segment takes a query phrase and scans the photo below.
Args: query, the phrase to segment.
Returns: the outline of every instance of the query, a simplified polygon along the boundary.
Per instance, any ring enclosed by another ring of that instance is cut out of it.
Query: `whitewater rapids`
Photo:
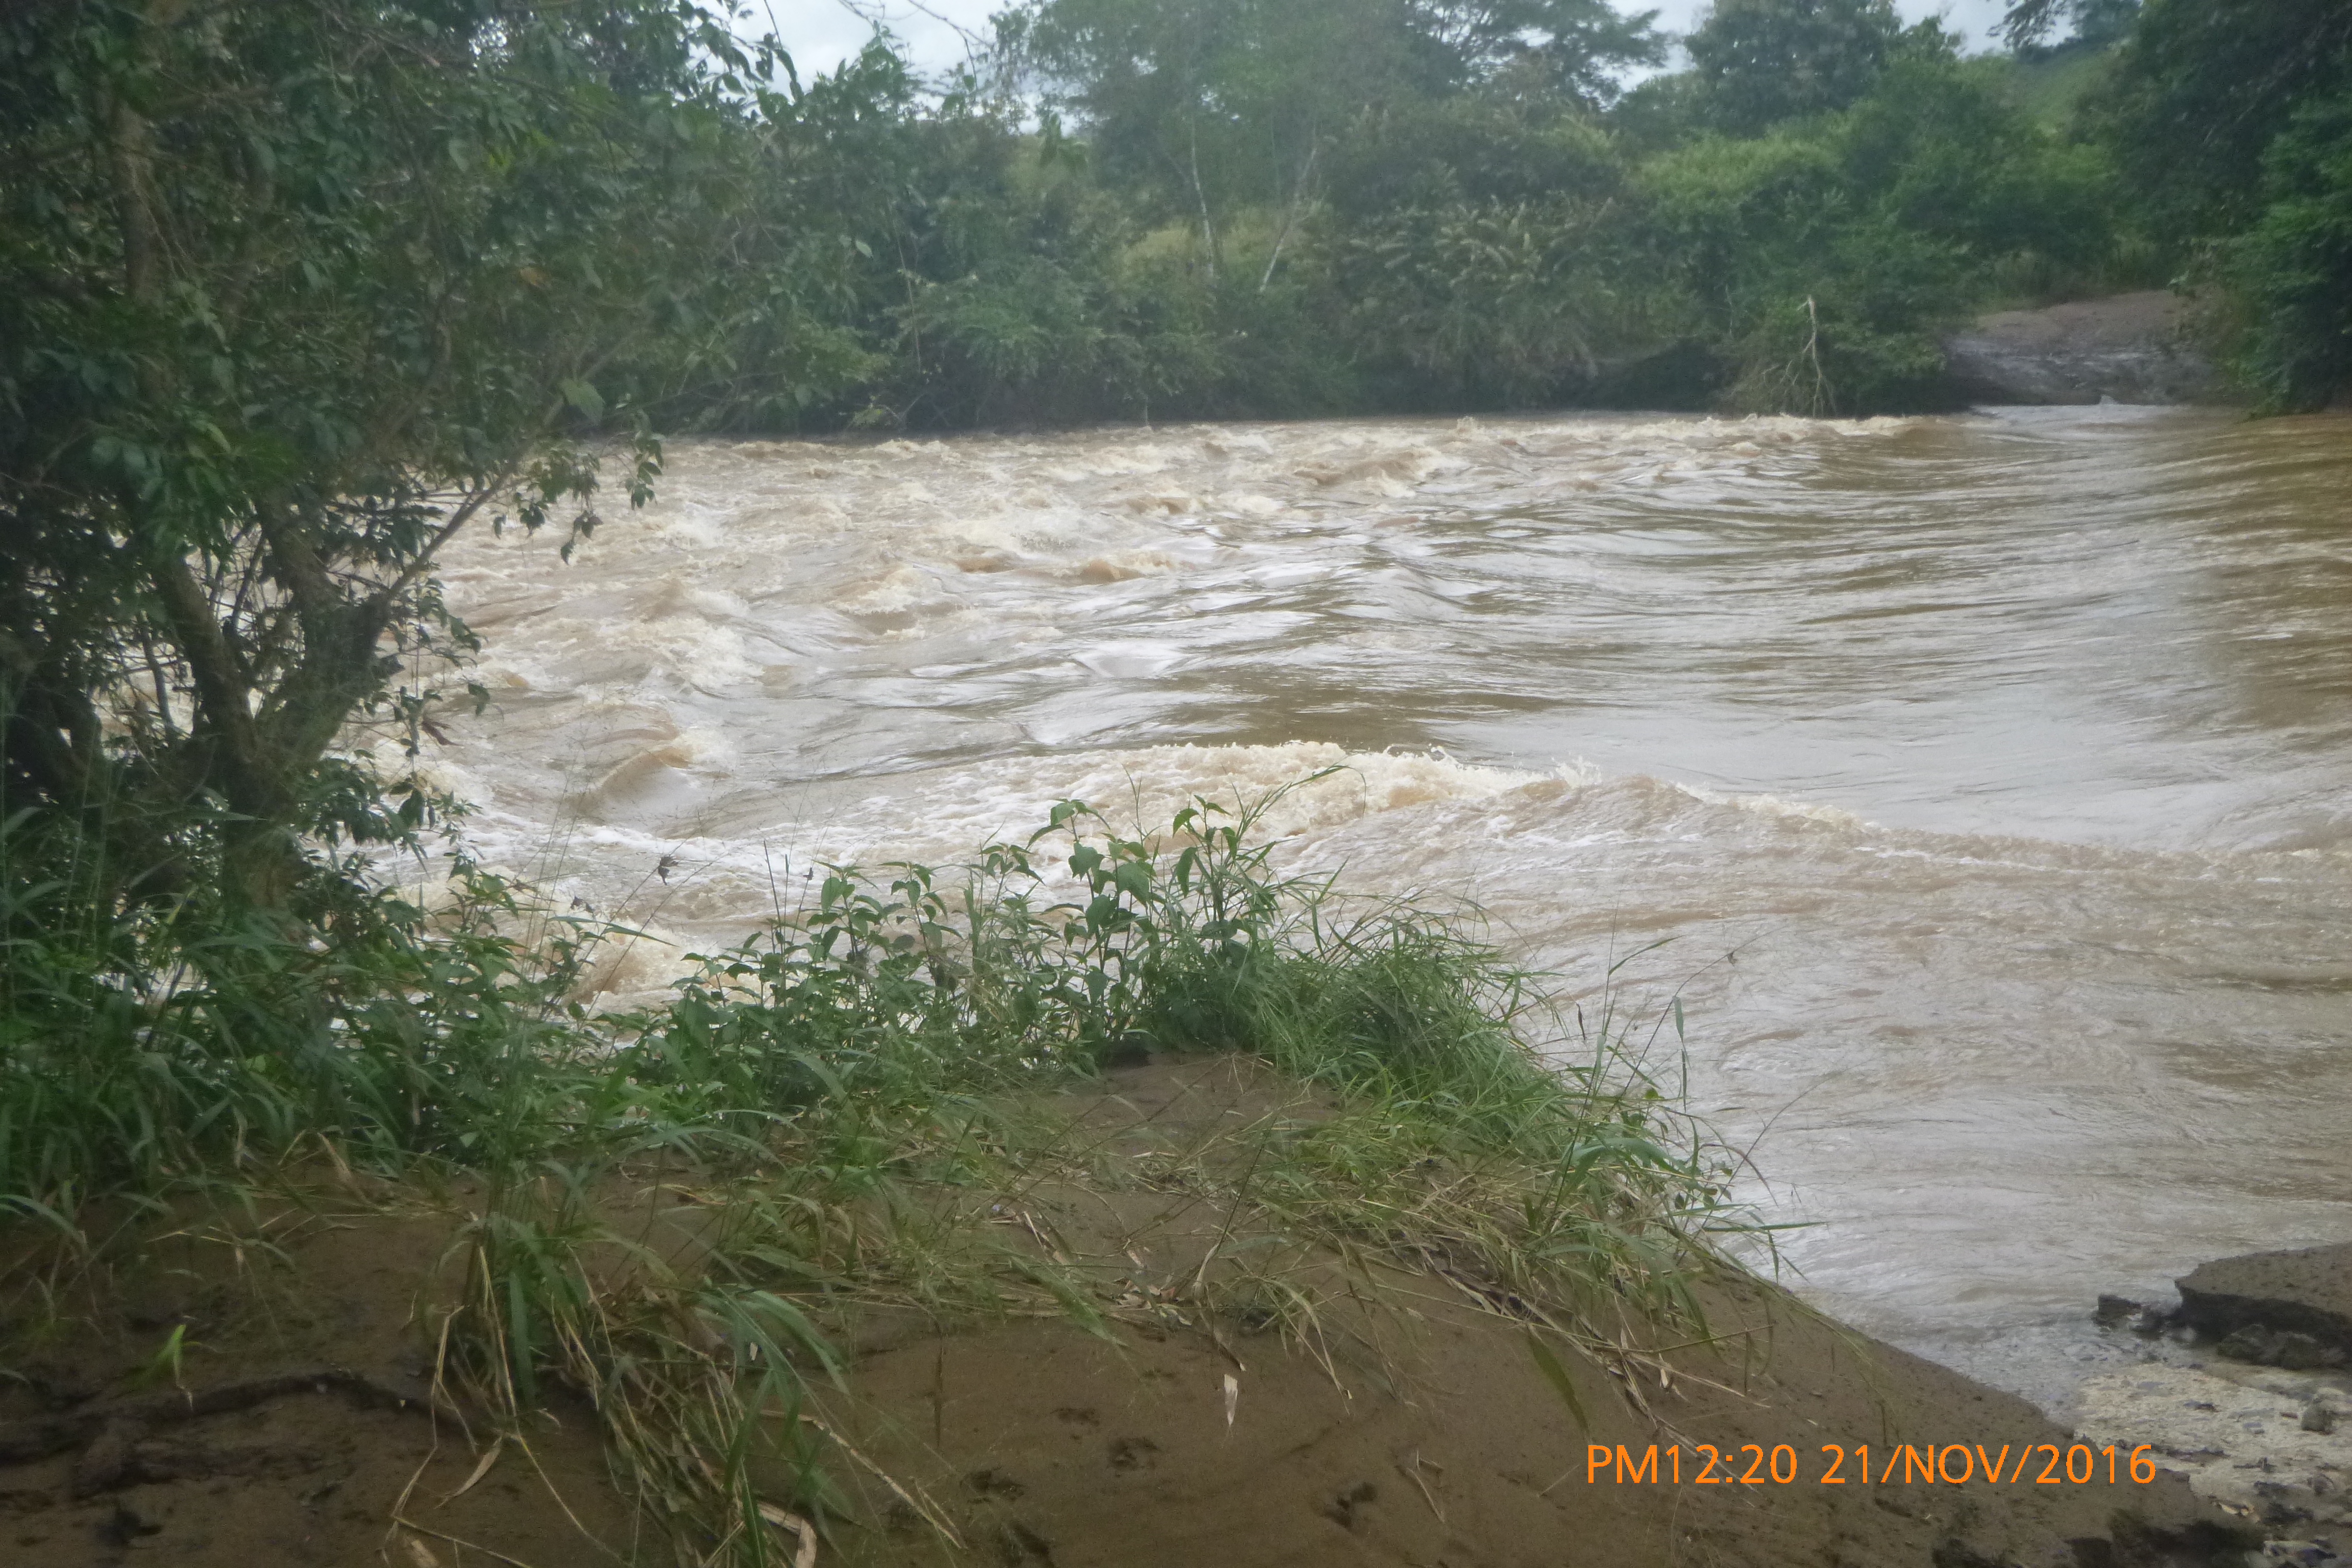
[[[564,565],[552,540],[475,532],[446,562],[451,604],[486,640],[475,674],[496,700],[426,761],[475,805],[476,850],[564,898],[654,929],[614,989],[657,988],[683,952],[740,933],[821,861],[952,860],[1074,795],[1148,826],[1199,792],[1244,800],[1332,766],[1272,814],[1284,863],[1363,890],[1476,903],[1499,942],[1589,997],[1612,962],[1628,1003],[1683,996],[1691,1103],[1755,1163],[1748,1194],[1779,1220],[1798,1289],[1858,1325],[2060,1407],[2116,1355],[2086,1324],[2096,1292],[2148,1290],[2205,1258],[2352,1235],[2352,422],[2110,407],[1864,422],[1607,417],[1197,426],[926,441],[681,443],[651,510],[610,521]]]

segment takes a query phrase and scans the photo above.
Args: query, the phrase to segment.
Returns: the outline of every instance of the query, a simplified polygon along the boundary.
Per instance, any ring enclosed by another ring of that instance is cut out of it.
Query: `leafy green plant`
[[[2220,245],[2214,268],[2236,294],[2243,321],[2235,349],[2238,368],[2268,412],[2303,412],[2322,407],[2352,384],[2352,89],[2304,104],[2265,153],[2262,215],[2247,231]]]
[[[533,918],[513,887],[461,866],[452,903],[430,916],[385,895],[347,914],[336,946],[291,940],[273,924],[223,944],[206,910],[177,927],[92,928],[88,948],[27,920],[12,928],[6,1035],[0,1037],[0,1175],[17,1211],[65,1229],[98,1198],[301,1185],[302,1163],[410,1178],[386,1192],[456,1208],[435,1329],[440,1368],[511,1436],[560,1386],[593,1404],[634,1492],[696,1555],[761,1563],[789,1530],[831,1528],[838,1467],[868,1463],[825,1424],[817,1395],[846,1376],[830,1325],[858,1304],[916,1309],[935,1318],[1045,1310],[1097,1330],[1126,1308],[1102,1264],[969,1217],[1020,1213],[1039,1182],[1182,1192],[1225,1216],[1193,1279],[1145,1305],[1188,1322],[1233,1321],[1320,1342],[1324,1300],[1303,1260],[1435,1273],[1557,1339],[1639,1355],[1661,1335],[1704,1336],[1694,1285],[1727,1218],[1723,1170],[1640,1069],[1629,1021],[1605,1012],[1586,1029],[1549,1011],[1537,983],[1430,911],[1342,900],[1327,883],[1276,876],[1251,810],[1201,800],[1153,832],[1124,831],[1073,801],[1028,838],[992,845],[962,870],[835,868],[801,908],[733,951],[706,958],[668,1005],[631,1017],[591,1020],[563,1000],[612,931]],[[1213,1145],[1113,1159],[1041,1108],[1117,1063],[1160,1055],[1237,1057],[1337,1100],[1332,1115],[1243,1126]],[[949,1533],[953,1522],[908,1491],[915,1511]]]

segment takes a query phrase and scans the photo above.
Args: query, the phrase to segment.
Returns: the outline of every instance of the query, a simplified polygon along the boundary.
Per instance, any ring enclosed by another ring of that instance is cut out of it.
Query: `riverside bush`
[[[446,1270],[461,1281],[443,1333],[446,1373],[518,1424],[556,1378],[593,1399],[631,1486],[697,1552],[763,1561],[755,1469],[815,1519],[830,1509],[824,1446],[802,1421],[809,1379],[842,1373],[824,1324],[829,1302],[862,1300],[983,1316],[1031,1302],[1098,1323],[1100,1285],[1080,1263],[992,1243],[941,1215],[1049,1179],[1104,1187],[1172,1180],[1283,1245],[1481,1279],[1535,1331],[1638,1355],[1650,1331],[1704,1331],[1692,1288],[1727,1224],[1726,1171],[1640,1068],[1640,1039],[1617,1014],[1561,1035],[1531,979],[1427,910],[1348,904],[1323,883],[1278,878],[1244,814],[1202,801],[1155,834],[1122,834],[1074,801],[1028,839],[993,845],[955,875],[913,866],[829,873],[810,903],[696,967],[664,1007],[600,1019],[568,999],[601,944],[630,932],[534,915],[516,887],[460,865],[452,902],[432,913],[377,893],[326,942],[275,925],[222,939],[215,922],[136,914],[65,942],[52,906],[9,925],[0,1042],[0,1202],[68,1239],[101,1201],[301,1191],[307,1171],[373,1172],[396,1203],[464,1193]],[[1144,1172],[1097,1159],[1024,1105],[1159,1052],[1246,1056],[1337,1097],[1328,1120],[1264,1131],[1243,1170],[1212,1160]],[[721,1216],[687,1267],[631,1239],[643,1198],[687,1183]],[[1236,1291],[1282,1321],[1312,1325],[1314,1291],[1257,1260],[1192,1281],[1200,1310]]]

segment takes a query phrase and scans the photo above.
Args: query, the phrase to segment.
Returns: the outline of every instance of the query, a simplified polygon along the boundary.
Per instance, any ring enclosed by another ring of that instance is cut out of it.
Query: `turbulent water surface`
[[[483,636],[494,706],[439,756],[487,851],[556,889],[704,942],[759,917],[814,858],[950,858],[1074,795],[1160,821],[1191,791],[1251,795],[1337,762],[1349,764],[1277,812],[1289,864],[1338,870],[1349,886],[1476,900],[1507,945],[1591,993],[1617,957],[1619,994],[1651,1004],[1682,987],[1693,1103],[1753,1158],[1772,1215],[1814,1222],[1782,1243],[1811,1296],[1861,1325],[2058,1405],[2097,1347],[2081,1320],[2096,1291],[2153,1287],[2206,1257],[2352,1237],[2352,422],[2106,406],[1870,423],[1598,418],[1209,426],[890,444],[705,444],[677,447],[656,507],[603,529],[564,566],[549,540],[474,538],[448,560],[452,601]],[[614,988],[659,983],[659,950],[647,947]]]

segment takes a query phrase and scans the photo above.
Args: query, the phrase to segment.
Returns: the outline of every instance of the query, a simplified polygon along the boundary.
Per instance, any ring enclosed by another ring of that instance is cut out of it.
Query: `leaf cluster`
[[[173,838],[203,808],[236,840],[236,872],[259,906],[283,901],[299,872],[290,833],[318,829],[316,775],[350,716],[383,701],[403,673],[467,648],[430,578],[436,550],[472,519],[593,528],[600,458],[578,437],[627,414],[597,384],[618,352],[675,332],[686,279],[732,217],[706,175],[740,116],[726,81],[743,56],[703,12],[657,0],[595,6],[497,3],[278,6],[216,0],[156,6],[75,0],[0,16],[0,153],[13,171],[0,203],[0,680],[9,807],[80,814],[113,833],[125,897],[169,896],[192,876]],[[641,426],[628,490],[640,500],[657,466],[657,448]],[[412,728],[425,718],[421,688],[392,710]]]

